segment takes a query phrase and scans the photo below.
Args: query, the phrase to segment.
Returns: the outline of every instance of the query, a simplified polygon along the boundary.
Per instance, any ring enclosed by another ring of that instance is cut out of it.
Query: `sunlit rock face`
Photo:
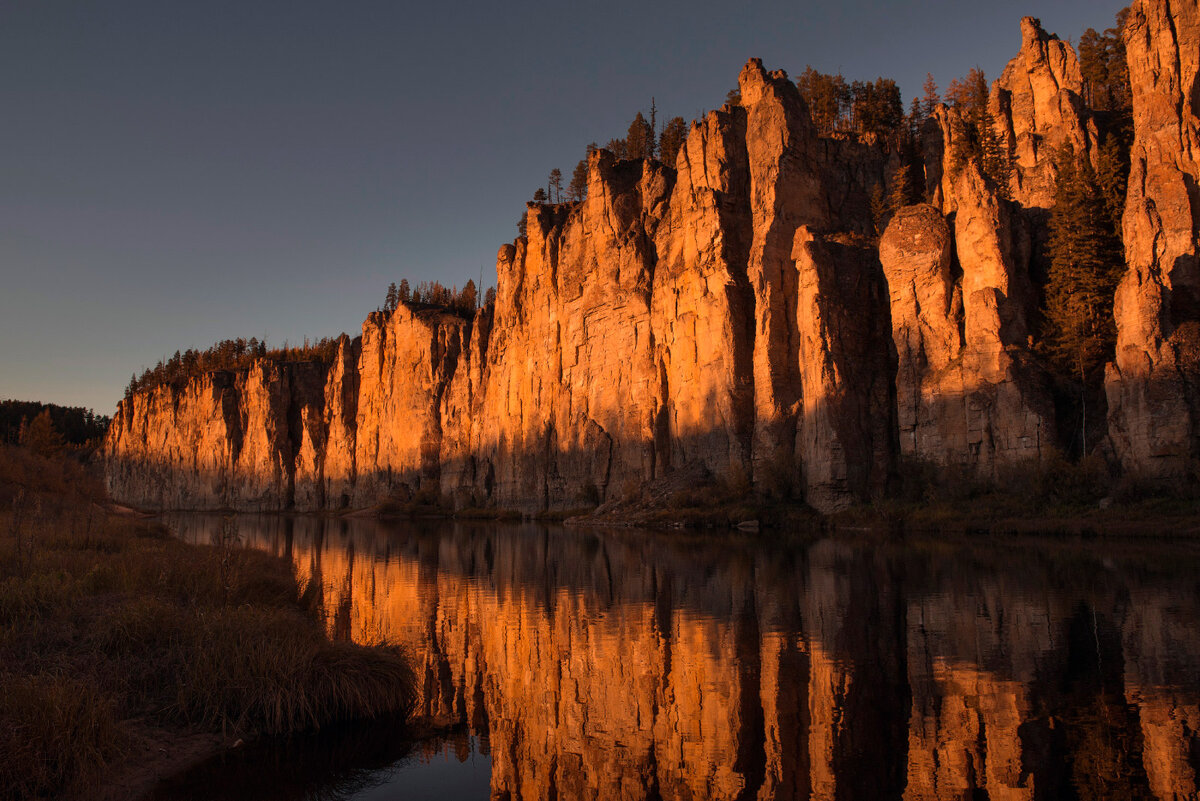
[[[324,510],[420,500],[529,512],[578,509],[637,496],[649,482],[695,476],[700,481],[800,497],[825,512],[883,495],[902,455],[995,477],[998,467],[1036,460],[1066,440],[1036,348],[1047,229],[1060,149],[1095,158],[1097,135],[1073,49],[1026,17],[1020,50],[991,88],[990,107],[999,136],[1016,162],[1008,187],[996,186],[971,154],[968,123],[957,108],[937,107],[922,129],[926,203],[898,210],[878,238],[871,194],[888,188],[900,159],[882,145],[819,136],[794,82],[752,59],[738,75],[739,99],[695,121],[674,164],[618,160],[603,150],[589,155],[587,199],[577,204],[529,204],[525,235],[497,252],[496,301],[470,318],[423,307],[369,315],[359,338],[342,340],[332,365],[264,362],[247,371],[199,376],[183,387],[143,390],[120,404],[103,451],[112,496],[150,507]],[[1110,446],[1127,470],[1161,477],[1182,475],[1200,451],[1200,265],[1196,252],[1197,125],[1192,90],[1200,63],[1200,14],[1193,3],[1138,0],[1126,35],[1134,103],[1134,148],[1123,234],[1130,268],[1116,296],[1117,353],[1106,377]]]
[[[136,394],[120,404],[106,439],[108,485],[114,497],[140,505],[162,508],[206,509],[234,507],[250,510],[284,509],[294,504],[297,474],[307,487],[319,484],[325,450],[324,371],[318,364],[262,362],[243,372],[213,372],[178,388],[167,386]]]
[[[301,580],[318,582],[331,634],[361,642],[387,640],[404,646],[418,670],[419,714],[486,733],[493,761],[492,790],[496,798],[685,799],[890,799],[1195,798],[1200,750],[1200,654],[1194,556],[1181,549],[1097,558],[1085,547],[995,547],[907,542],[901,547],[828,541],[793,547],[750,547],[691,542],[635,531],[603,535],[537,527],[407,526],[391,529],[369,521],[242,517],[237,532],[245,543],[290,557]],[[180,524],[185,537],[204,541],[222,522],[191,519]]]
[[[210,376],[153,404],[140,394],[123,403],[106,450],[115,495],[148,505],[296,509],[363,507],[426,493],[461,506],[498,506],[528,511],[585,506],[635,493],[644,483],[683,468],[716,480],[801,487],[801,475],[811,475],[810,503],[828,511],[881,493],[893,468],[896,448],[889,427],[892,363],[881,269],[865,248],[833,244],[795,251],[797,231],[862,239],[871,229],[869,191],[883,180],[884,153],[875,147],[818,138],[794,83],[752,60],[740,75],[742,102],[711,113],[693,127],[675,165],[619,160],[600,150],[589,159],[587,198],[579,204],[529,206],[526,236],[498,252],[496,303],[472,319],[407,307],[369,317],[358,340],[342,342],[332,367],[305,366],[325,383],[293,395],[284,381],[246,395],[258,374],[302,369],[268,363],[234,380],[229,400],[203,389]],[[201,491],[210,482],[195,475],[179,478],[171,495],[154,496],[135,486],[138,476],[196,471],[185,446],[161,444],[146,432],[166,427],[199,433],[222,402],[246,407],[251,413],[237,430],[212,429],[215,467],[201,465],[224,481],[261,471],[233,491]],[[197,397],[179,414],[162,415],[179,394]],[[854,253],[847,269],[864,280],[839,278],[837,258]],[[867,302],[871,315],[862,326],[848,310]]]
[[[940,154],[930,175],[942,175],[933,192],[941,207],[921,205],[900,209],[881,237],[879,251],[891,298],[892,331],[899,360],[897,379],[899,445],[904,454],[935,462],[970,465],[986,474],[998,464],[1034,460],[1055,440],[1054,406],[1047,378],[1030,349],[1030,323],[1038,303],[1029,278],[1029,243],[1014,207],[1000,197],[975,164],[962,156],[964,125],[958,111],[941,106],[927,124],[927,154]]]
[[[1057,429],[1049,381],[1030,347],[1039,300],[1031,279],[1036,253],[1044,247],[1048,211],[1053,204],[1059,152],[1068,151],[1093,159],[1097,146],[1097,128],[1083,102],[1080,66],[1071,46],[1044,31],[1034,17],[1021,20],[1022,48],[991,88],[989,104],[998,140],[1008,147],[1014,162],[1006,199],[967,154],[967,125],[957,109],[940,106],[925,124],[924,141],[927,193],[933,208],[947,219],[940,223],[927,207],[905,209],[894,217],[880,243],[880,257],[887,272],[893,303],[894,333],[900,361],[897,383],[900,446],[904,454],[935,462],[968,464],[986,474],[999,464],[1037,459],[1056,442]]]
[[[1200,453],[1200,265],[1195,238],[1200,230],[1200,200],[1196,184],[1200,175],[1200,122],[1197,117],[1196,81],[1200,65],[1200,13],[1195,2],[1138,1],[1132,4],[1125,35],[1133,104],[1134,138],[1123,228],[1128,271],[1117,290],[1115,304],[1117,331],[1116,357],[1106,375],[1110,437],[1125,468],[1153,476],[1175,476]]]
[[[442,432],[441,405],[469,337],[470,323],[457,316],[436,311],[415,311],[401,305],[391,315],[373,314],[363,326],[357,376],[358,388],[355,437],[341,447],[354,450],[356,475],[352,505],[365,506],[384,498],[407,495],[429,485],[438,486]]]
[[[990,109],[1003,141],[1010,143],[1015,162],[1010,188],[1013,200],[1026,209],[1048,209],[1052,207],[1057,178],[1056,157],[1059,151],[1069,151],[1083,157],[1094,157],[1099,135],[1083,100],[1083,81],[1078,58],[1069,44],[1044,31],[1039,20],[1026,16],[1021,21],[1022,46],[1017,56],[1011,61],[991,88]]]

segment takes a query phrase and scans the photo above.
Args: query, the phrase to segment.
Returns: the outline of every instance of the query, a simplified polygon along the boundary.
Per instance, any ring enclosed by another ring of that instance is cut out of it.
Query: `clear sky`
[[[748,56],[796,75],[808,65],[852,79],[895,78],[909,101],[930,71],[941,87],[978,65],[993,79],[1020,47],[1019,17],[1038,15],[1048,30],[1075,41],[1086,27],[1107,28],[1123,2],[1108,0],[996,0],[720,2],[430,2],[334,1],[4,0],[0,13],[0,396],[86,406],[110,414],[131,374],[179,350],[232,337],[267,337],[272,344],[359,330],[364,315],[381,304],[389,281],[464,283],[484,270],[485,284],[493,284],[495,250],[512,237],[525,202],[556,165],[568,176],[589,142],[623,136],[633,115],[656,99],[660,122],[677,114],[689,120],[722,103]]]

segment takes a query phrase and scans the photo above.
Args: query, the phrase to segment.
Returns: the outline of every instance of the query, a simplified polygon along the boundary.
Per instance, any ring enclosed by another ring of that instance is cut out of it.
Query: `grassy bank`
[[[1053,454],[1039,462],[998,468],[995,476],[980,477],[955,467],[910,461],[903,463],[896,495],[873,506],[838,515],[836,521],[859,520],[901,524],[910,529],[955,530],[1001,533],[1049,533],[1180,536],[1200,535],[1200,486],[1195,475],[1183,475],[1169,481],[1117,474],[1097,455],[1075,463]]]
[[[810,534],[865,527],[896,530],[990,533],[1053,533],[1134,536],[1200,536],[1200,471],[1168,481],[1114,474],[1102,458],[1094,457],[1074,463],[1052,453],[1040,462],[998,468],[994,475],[980,476],[967,469],[907,460],[901,464],[891,494],[872,503],[823,516],[804,504],[794,492],[774,491],[697,473],[670,476],[645,485],[627,497],[578,514],[567,522],[584,525],[616,525],[667,528],[760,528]]]
[[[132,797],[152,783],[155,772],[170,769],[171,755],[209,750],[242,738],[310,729],[335,721],[407,714],[414,687],[406,660],[393,649],[364,647],[328,640],[320,610],[296,583],[288,562],[229,543],[204,548],[172,540],[160,526],[109,510],[98,483],[72,458],[39,456],[19,447],[0,447],[0,738],[0,799]]]

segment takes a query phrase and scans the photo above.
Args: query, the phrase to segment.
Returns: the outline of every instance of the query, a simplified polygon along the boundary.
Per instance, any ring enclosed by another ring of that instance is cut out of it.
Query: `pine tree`
[[[398,293],[397,286],[394,282],[389,284],[386,295],[384,307],[384,311],[391,312],[396,309],[398,300],[397,293]]]
[[[932,114],[941,101],[937,84],[934,79],[931,73],[927,73],[926,79],[923,85],[922,116],[926,118]]]
[[[411,290],[407,279],[402,279],[397,290],[397,301],[400,303],[406,303],[410,301],[411,297]]]
[[[648,158],[654,158],[658,155],[657,148],[658,137],[657,120],[657,110],[654,96],[652,100],[649,123],[649,133],[650,133],[648,146],[649,150]]]
[[[679,151],[685,143],[687,135],[687,124],[682,117],[677,116],[666,122],[659,140],[659,152],[661,160],[669,166],[675,166]]]
[[[960,111],[967,128],[966,157],[974,159],[983,173],[993,184],[1001,197],[1011,199],[1011,178],[1014,167],[1012,154],[1006,137],[1001,137],[996,131],[995,121],[989,106],[989,88],[984,72],[978,68],[972,68],[966,78],[952,81],[946,97],[949,102]]]
[[[847,126],[852,99],[852,89],[845,81],[841,74],[827,75],[807,66],[805,70],[797,79],[797,86],[809,109],[810,115],[819,133],[829,135]]]
[[[922,122],[926,117],[923,113],[921,100],[915,97],[911,101],[907,120],[909,131],[909,136],[914,138],[919,135]]]
[[[21,432],[21,444],[39,455],[48,457],[60,452],[65,445],[61,434],[55,429],[48,407],[35,417]]]
[[[1120,112],[1129,109],[1131,98],[1130,94],[1128,69],[1122,32],[1130,10],[1126,8],[1116,14],[1116,27],[1106,29],[1102,35],[1089,27],[1081,37],[1078,49],[1080,68],[1084,84],[1084,101],[1095,110]]]
[[[519,237],[527,237],[527,214],[523,213],[517,222],[517,228]],[[415,303],[415,296],[414,301]]]
[[[874,228],[877,236],[882,236],[890,219],[888,207],[888,200],[882,184],[876,184],[872,189],[869,200]]]
[[[1112,355],[1115,343],[1113,296],[1124,269],[1121,247],[1101,192],[1088,160],[1066,151],[1058,157],[1058,179],[1049,226],[1049,246],[1050,264],[1045,292],[1043,333],[1041,347],[1060,376],[1078,384],[1083,412],[1082,437],[1085,454],[1087,445],[1086,399],[1089,388],[1102,379],[1102,366]]]
[[[626,139],[626,159],[640,159],[653,157],[654,141],[655,133],[639,111],[630,125]]]
[[[1107,58],[1107,75],[1110,109],[1127,112],[1131,110],[1131,91],[1129,73],[1123,34],[1131,9],[1127,6],[1116,13],[1116,26],[1105,30],[1104,35]]]
[[[458,293],[456,307],[463,313],[467,315],[472,315],[478,307],[478,295],[476,286],[474,280],[468,280],[462,291]]]
[[[548,180],[548,195],[554,203],[560,203],[562,200],[562,173],[560,169],[556,167],[550,172]]]
[[[892,174],[892,179],[887,198],[887,208],[889,219],[904,207],[918,201],[919,197],[916,189],[911,166],[907,163],[901,163]]]
[[[533,201],[536,203],[547,203],[547,193],[545,189],[541,187],[538,187],[533,196]]]
[[[612,139],[605,145],[604,149],[610,152],[617,159],[624,159],[628,158],[628,149],[626,140],[622,139]]]
[[[581,202],[586,196],[587,190],[588,168],[586,160],[580,160],[577,164],[573,172],[571,181],[568,188],[569,199],[575,202]]]
[[[1097,151],[1097,161],[1096,178],[1114,231],[1120,231],[1124,210],[1129,170],[1129,155],[1127,147],[1115,135],[1110,135]]]
[[[1107,50],[1104,40],[1093,28],[1088,28],[1080,37],[1078,49],[1079,64],[1083,80],[1084,100],[1091,108],[1105,108],[1100,102],[1104,96],[1108,80],[1107,75],[1108,67]]]

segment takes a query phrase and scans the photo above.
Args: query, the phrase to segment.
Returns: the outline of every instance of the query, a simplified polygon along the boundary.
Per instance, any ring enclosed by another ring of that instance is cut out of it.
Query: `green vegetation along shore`
[[[227,543],[211,546],[187,545],[172,538],[164,528],[108,504],[99,484],[71,454],[41,454],[24,447],[0,446],[0,735],[0,799],[69,798],[135,798],[151,789],[157,778],[245,738],[313,729],[336,721],[407,716],[413,702],[413,678],[406,658],[394,649],[331,641],[326,634],[318,587],[299,587],[287,561]]]

